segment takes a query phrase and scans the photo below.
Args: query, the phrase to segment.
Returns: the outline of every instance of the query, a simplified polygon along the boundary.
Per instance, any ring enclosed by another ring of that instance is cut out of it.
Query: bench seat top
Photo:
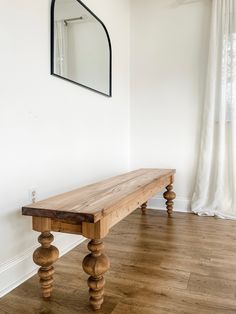
[[[22,207],[22,214],[27,216],[44,217],[55,219],[69,220],[75,223],[79,223],[84,221],[93,223],[97,222],[113,211],[129,203],[130,200],[143,194],[156,183],[161,180],[173,177],[176,171],[172,169],[140,169],[110,178],[97,183],[85,186],[38,202]],[[155,195],[156,191],[153,190],[153,195]]]

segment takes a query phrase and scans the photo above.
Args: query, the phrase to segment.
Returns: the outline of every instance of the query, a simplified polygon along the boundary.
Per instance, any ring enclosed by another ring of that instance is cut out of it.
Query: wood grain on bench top
[[[153,187],[161,181],[165,184],[165,180],[172,178],[175,173],[175,170],[169,169],[140,169],[93,184],[43,200],[23,207],[22,212],[23,215],[38,217],[45,217],[59,219],[64,219],[76,223],[84,221],[95,223],[110,213],[116,208],[125,204],[127,198],[127,202],[138,195],[142,195],[149,187]],[[154,187],[151,197],[155,195],[157,192]]]

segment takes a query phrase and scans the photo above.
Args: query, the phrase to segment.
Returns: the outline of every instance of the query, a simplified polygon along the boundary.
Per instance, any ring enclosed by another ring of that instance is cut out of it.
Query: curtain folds
[[[64,22],[65,21],[56,21],[55,24],[54,41],[55,41],[54,45],[55,49],[54,56],[54,69],[56,69],[55,73],[56,73],[61,76],[66,76],[67,74],[67,42],[68,38],[67,31],[67,27]]]
[[[200,215],[217,216],[223,218],[236,219],[236,0],[212,0],[212,17],[210,47],[208,65],[208,69],[202,129],[199,162],[198,171],[196,181],[195,190],[192,201],[192,211]]]

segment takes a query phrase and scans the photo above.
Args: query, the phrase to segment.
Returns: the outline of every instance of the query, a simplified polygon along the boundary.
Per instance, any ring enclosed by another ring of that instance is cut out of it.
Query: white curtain
[[[55,49],[54,56],[54,65],[55,73],[59,75],[64,77],[67,76],[67,27],[64,22],[65,21],[57,21],[55,22],[54,41],[54,45]]]
[[[211,33],[205,101],[204,108],[199,163],[195,189],[192,202],[192,211],[200,215],[217,216],[223,218],[236,219],[236,0],[212,0],[212,14]]]

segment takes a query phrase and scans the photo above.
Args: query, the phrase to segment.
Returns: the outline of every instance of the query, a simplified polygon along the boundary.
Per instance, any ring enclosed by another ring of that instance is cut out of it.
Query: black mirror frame
[[[108,42],[109,48],[109,53],[110,57],[109,64],[109,94],[104,93],[92,88],[69,79],[61,76],[55,73],[54,70],[54,34],[55,10],[55,6],[56,0],[52,0],[51,5],[51,75],[52,75],[75,84],[100,94],[108,97],[112,97],[112,47],[110,37],[107,29],[104,23],[80,0],[74,0],[76,1],[80,4],[98,21],[102,26],[106,34]]]

